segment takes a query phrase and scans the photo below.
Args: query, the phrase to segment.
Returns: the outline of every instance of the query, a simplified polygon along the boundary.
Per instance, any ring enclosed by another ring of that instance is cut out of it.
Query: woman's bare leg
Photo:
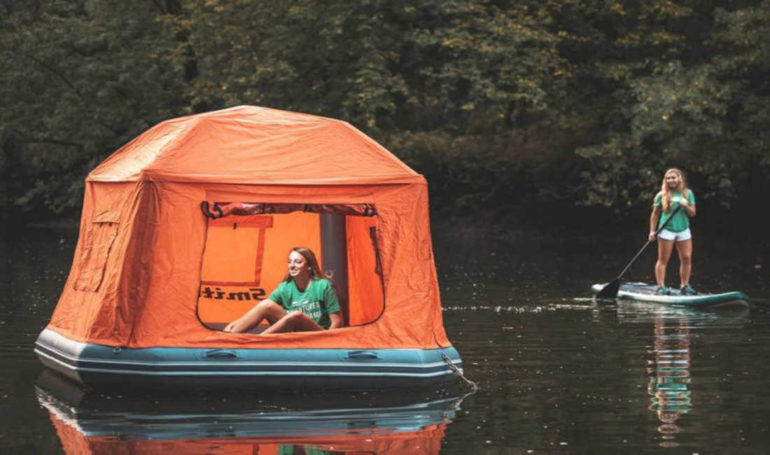
[[[228,332],[241,333],[246,332],[259,324],[263,319],[267,319],[273,325],[287,315],[285,310],[278,304],[268,299],[265,299],[256,305],[240,318],[232,322],[225,327],[224,331]]]
[[[680,263],[680,272],[681,288],[689,284],[692,265],[692,238],[684,241],[676,242],[676,247]]]
[[[655,278],[658,286],[664,286],[665,284],[666,269],[673,250],[674,240],[665,240],[658,238],[658,259],[655,266]]]
[[[303,313],[298,311],[295,311],[287,314],[260,334],[265,334],[289,332],[318,331],[324,330],[324,329]]]

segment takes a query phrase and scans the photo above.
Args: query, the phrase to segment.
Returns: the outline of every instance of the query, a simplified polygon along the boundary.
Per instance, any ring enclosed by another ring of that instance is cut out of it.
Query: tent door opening
[[[229,322],[239,317],[269,295],[287,275],[287,257],[293,247],[307,247],[314,252],[322,269],[335,282],[346,326],[367,324],[377,319],[384,308],[381,273],[378,264],[377,246],[371,235],[376,229],[377,217],[373,206],[352,205],[244,204],[252,208],[248,215],[230,215],[215,219],[208,219],[206,242],[201,264],[201,277],[197,308],[198,318],[208,328],[220,330]],[[265,326],[256,328],[256,332],[263,330]]]

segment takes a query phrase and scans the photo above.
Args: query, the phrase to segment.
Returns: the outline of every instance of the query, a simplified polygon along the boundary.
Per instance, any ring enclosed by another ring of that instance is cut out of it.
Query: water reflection
[[[648,392],[651,397],[650,410],[656,413],[661,423],[657,428],[662,440],[660,445],[666,447],[675,447],[679,445],[676,438],[681,429],[676,423],[682,415],[689,412],[692,407],[690,385],[690,333],[687,318],[682,316],[668,319],[659,313],[655,318],[654,329],[653,359],[649,361],[648,372],[649,377]]]
[[[690,388],[693,377],[691,368],[692,350],[692,331],[698,330],[726,328],[744,325],[750,312],[748,305],[734,305],[711,311],[639,302],[624,302],[617,305],[617,314],[620,321],[627,323],[651,324],[653,331],[652,349],[647,349],[647,393],[649,397],[648,410],[656,414],[658,422],[656,432],[659,436],[657,444],[661,447],[679,447],[684,433],[681,418],[693,410],[693,397]]]
[[[381,454],[420,453],[438,454],[446,427],[454,419],[459,400],[455,397],[435,398],[425,402],[425,397],[406,394],[336,396],[325,394],[322,403],[310,396],[293,394],[283,396],[272,392],[267,397],[251,391],[245,395],[176,394],[164,397],[141,397],[134,395],[113,395],[87,394],[73,384],[47,371],[38,380],[36,391],[38,402],[47,410],[65,454],[159,453],[173,451],[181,453],[335,454],[358,453]]]

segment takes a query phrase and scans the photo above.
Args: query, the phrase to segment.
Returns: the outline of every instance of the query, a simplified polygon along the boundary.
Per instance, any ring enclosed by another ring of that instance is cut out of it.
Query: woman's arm
[[[329,316],[331,324],[330,325],[329,330],[339,328],[344,326],[344,318],[341,311],[340,312],[330,313]]]
[[[656,236],[657,226],[661,210],[660,206],[654,206],[651,213],[650,220],[650,230],[648,240],[650,242],[654,241]]]

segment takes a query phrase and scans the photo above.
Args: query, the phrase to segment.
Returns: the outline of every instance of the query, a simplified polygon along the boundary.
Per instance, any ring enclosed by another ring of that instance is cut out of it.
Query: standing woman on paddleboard
[[[667,265],[675,244],[680,263],[680,289],[682,295],[693,295],[697,293],[689,283],[690,279],[692,263],[692,237],[689,227],[689,218],[695,216],[696,212],[695,198],[693,192],[687,186],[684,174],[679,169],[671,168],[665,172],[660,192],[655,196],[650,220],[649,242],[656,240],[656,231],[661,226],[671,217],[668,223],[657,236],[658,248],[658,259],[655,266],[655,275],[657,286],[656,294],[671,295],[671,289],[665,286],[665,278]],[[681,209],[676,210],[679,205]]]

